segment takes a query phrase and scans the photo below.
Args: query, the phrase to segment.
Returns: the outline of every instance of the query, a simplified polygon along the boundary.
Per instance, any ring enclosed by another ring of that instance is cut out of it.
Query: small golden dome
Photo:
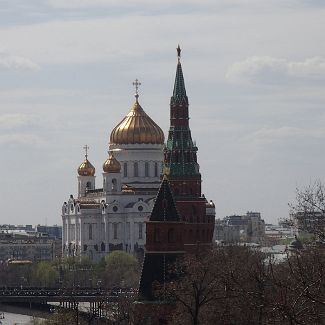
[[[120,173],[121,170],[121,166],[117,159],[114,156],[111,152],[107,160],[104,162],[103,167],[103,171],[107,173]]]
[[[145,113],[143,109],[140,105],[138,101],[138,95],[136,95],[136,101],[130,111],[125,117],[112,131],[110,137],[110,144],[164,144],[164,134],[160,127]]]
[[[88,161],[87,156],[84,161],[81,164],[78,169],[78,174],[81,176],[94,176],[95,172],[95,167]]]

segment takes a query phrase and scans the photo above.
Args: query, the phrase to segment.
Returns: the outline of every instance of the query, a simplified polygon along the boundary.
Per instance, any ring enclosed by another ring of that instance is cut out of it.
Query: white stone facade
[[[63,256],[88,256],[92,261],[97,261],[111,251],[118,249],[137,255],[143,254],[144,245],[146,241],[145,232],[145,222],[149,217],[160,182],[160,176],[162,168],[163,152],[163,145],[155,144],[132,144],[128,145],[110,145],[109,150],[114,152],[114,156],[121,164],[121,173],[115,173],[104,172],[100,188],[95,187],[95,176],[78,176],[78,196],[75,198],[71,196],[68,201],[64,203],[62,209],[63,231]]]

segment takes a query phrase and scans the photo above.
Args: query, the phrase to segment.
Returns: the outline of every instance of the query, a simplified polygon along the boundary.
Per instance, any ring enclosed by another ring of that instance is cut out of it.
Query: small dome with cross
[[[80,165],[78,168],[78,174],[81,176],[94,176],[95,174],[95,167],[89,162],[88,157],[88,151],[89,147],[86,145],[84,146],[85,152],[85,159]]]

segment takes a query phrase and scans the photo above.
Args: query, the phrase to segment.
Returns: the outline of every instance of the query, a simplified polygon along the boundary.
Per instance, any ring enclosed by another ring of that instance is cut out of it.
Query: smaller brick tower
[[[149,220],[146,224],[146,248],[139,288],[139,297],[136,306],[136,324],[167,324],[172,307],[164,298],[163,292],[158,298],[154,292],[153,284],[159,284],[163,286],[173,276],[170,272],[169,268],[176,260],[176,259],[184,254],[184,246],[182,237],[184,224],[180,219],[167,178],[165,175],[158,192],[154,206]]]

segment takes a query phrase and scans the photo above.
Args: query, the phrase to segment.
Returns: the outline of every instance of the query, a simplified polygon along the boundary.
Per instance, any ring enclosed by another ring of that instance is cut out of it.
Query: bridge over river
[[[89,303],[89,308],[88,312],[96,317],[104,317],[104,308],[107,312],[107,305],[117,303],[119,299],[127,297],[129,298],[135,295],[137,291],[130,289],[112,289],[108,290],[101,288],[81,288],[77,287],[73,288],[34,288],[28,287],[24,288],[20,287],[9,287],[7,288],[0,288],[0,303],[13,304],[23,304],[28,305],[32,308],[37,308],[42,305],[50,305],[48,304],[56,305],[60,308],[66,308],[79,311],[80,309],[79,303]],[[55,306],[49,307],[49,310]]]

